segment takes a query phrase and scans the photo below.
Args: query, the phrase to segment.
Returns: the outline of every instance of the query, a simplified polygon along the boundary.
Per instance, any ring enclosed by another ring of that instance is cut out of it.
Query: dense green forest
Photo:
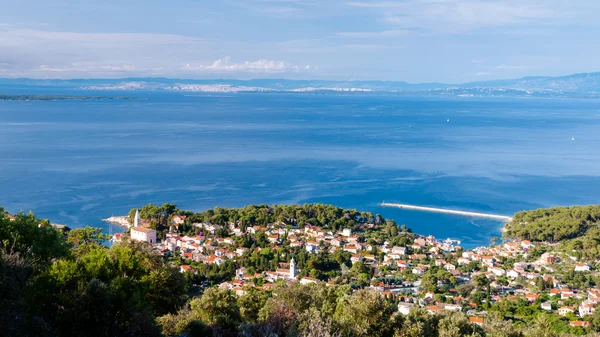
[[[505,237],[512,238],[520,238],[535,241],[542,241],[557,242],[563,240],[583,237],[600,222],[600,205],[590,205],[588,206],[558,207],[518,212],[510,223],[506,225]]]
[[[297,225],[302,226],[308,224],[335,230],[342,228],[356,229],[361,224],[369,223],[380,224],[386,221],[379,215],[374,215],[369,212],[360,212],[356,210],[343,209],[335,206],[322,204],[288,205],[251,205],[240,208],[224,208],[218,207],[197,213],[178,209],[175,204],[165,204],[161,206],[149,204],[140,208],[140,215],[142,219],[150,219],[157,226],[167,226],[171,215],[184,215],[189,216],[188,223],[200,223],[207,222],[219,225],[223,225],[240,221],[241,226],[262,226],[279,221],[289,225]],[[129,218],[133,219],[136,208],[129,211]]]
[[[331,286],[323,284],[301,285],[280,285],[271,291],[248,287],[245,294],[237,296],[231,290],[205,285],[199,286],[192,277],[184,276],[171,261],[152,252],[144,245],[125,241],[109,248],[103,244],[106,237],[97,229],[89,227],[63,232],[30,214],[20,214],[11,220],[0,207],[0,336],[268,336],[392,336],[396,337],[487,336],[555,336],[549,330],[551,322],[548,316],[541,314],[525,327],[517,328],[503,315],[489,315],[482,326],[472,324],[463,312],[427,313],[419,308],[406,316],[396,313],[398,297],[356,287],[344,282]],[[380,235],[404,237],[410,231],[394,230],[383,220],[366,213],[341,211],[337,208],[324,207],[332,213],[306,210],[297,214],[304,217],[303,222],[328,223],[333,219],[360,226],[358,218],[381,222]],[[233,216],[248,217],[247,222],[259,224],[266,219],[291,221],[290,215],[283,212],[277,216],[273,207],[251,206],[244,210],[210,211],[199,213],[198,217]],[[320,271],[326,270],[329,263],[347,264],[346,256],[332,254],[324,260],[312,262],[313,268]],[[365,274],[365,280],[370,280],[369,269],[357,262],[344,273]],[[225,264],[215,272],[225,272],[240,266]],[[258,254],[271,253],[265,247],[258,250]],[[294,206],[286,209],[297,212],[303,206]],[[309,259],[319,259],[319,253]],[[260,215],[252,219],[254,212]]]

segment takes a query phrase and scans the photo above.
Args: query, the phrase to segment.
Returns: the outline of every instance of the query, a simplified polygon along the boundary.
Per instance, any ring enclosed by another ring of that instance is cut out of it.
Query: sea
[[[491,237],[501,236],[502,223],[496,220],[382,207],[382,201],[503,215],[534,208],[599,203],[600,179],[600,101],[588,99],[477,98],[469,97],[410,97],[393,94],[355,93],[195,93],[141,92],[79,92],[80,95],[127,96],[132,99],[112,99],[37,101],[0,101],[0,205],[10,212],[33,210],[37,216],[75,228],[88,225],[102,228],[108,233],[122,232],[123,228],[100,221],[114,215],[126,215],[130,209],[147,204],[175,203],[181,209],[200,211],[215,207],[239,207],[250,204],[289,204],[324,203],[380,214],[421,234],[460,240],[465,248],[489,245]],[[52,94],[74,94],[55,90]]]

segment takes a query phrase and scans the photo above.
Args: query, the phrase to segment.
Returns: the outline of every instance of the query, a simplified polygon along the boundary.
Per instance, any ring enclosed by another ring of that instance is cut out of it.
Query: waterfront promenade
[[[387,207],[392,207],[421,211],[439,213],[453,214],[458,215],[470,217],[484,218],[488,218],[498,220],[505,222],[510,222],[512,219],[512,217],[501,215],[472,212],[454,210],[438,208],[427,207],[411,205],[404,204],[388,203],[383,202],[380,206]]]

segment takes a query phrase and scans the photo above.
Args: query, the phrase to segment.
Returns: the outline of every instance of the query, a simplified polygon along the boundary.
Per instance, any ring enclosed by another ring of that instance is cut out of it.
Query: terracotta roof
[[[153,229],[144,227],[133,227],[132,226],[131,231],[135,231],[139,232],[148,233],[156,230]]]

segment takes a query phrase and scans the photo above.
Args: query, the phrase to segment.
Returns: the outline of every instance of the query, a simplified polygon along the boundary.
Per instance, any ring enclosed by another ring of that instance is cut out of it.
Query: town
[[[323,224],[328,220],[320,220],[321,226],[293,217],[259,224],[244,217],[232,216],[220,208],[203,217],[188,212],[153,218],[147,210],[134,209],[130,214],[131,225],[127,232],[113,235],[113,241],[132,240],[146,242],[155,253],[179,265],[179,269],[201,287],[214,286],[229,289],[241,297],[251,288],[269,291],[281,285],[322,283],[327,285],[348,284],[354,289],[366,288],[392,299],[397,303],[397,315],[407,315],[416,308],[432,313],[443,311],[460,311],[467,314],[472,324],[481,325],[493,314],[511,318],[517,324],[526,324],[528,317],[540,312],[551,314],[556,319],[551,322],[557,331],[582,334],[599,327],[594,310],[600,302],[600,288],[596,288],[596,260],[586,258],[575,250],[558,249],[558,243],[513,238],[502,241],[494,237],[490,246],[464,250],[456,240],[438,240],[434,237],[416,234],[404,226],[398,226],[395,222],[365,213],[336,214],[345,220],[337,224]],[[257,212],[275,212],[269,206],[256,207]],[[219,221],[195,221],[199,219],[207,220],[208,216]],[[307,205],[318,208],[327,206]]]

